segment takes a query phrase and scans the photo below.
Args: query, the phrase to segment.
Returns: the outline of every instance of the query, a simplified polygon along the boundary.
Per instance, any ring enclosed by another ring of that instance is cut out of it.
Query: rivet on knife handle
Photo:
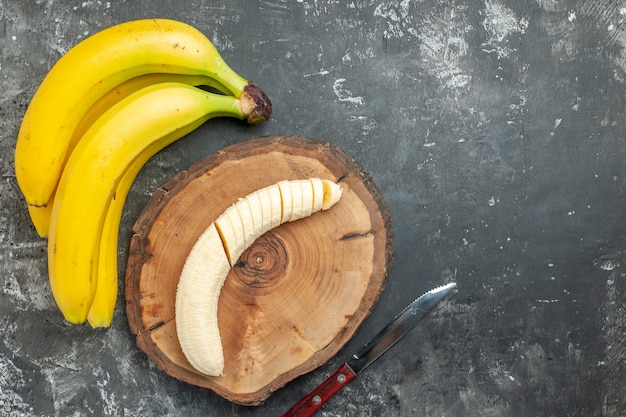
[[[427,292],[411,303],[392,321],[346,362],[339,367],[335,372],[289,410],[282,417],[304,417],[311,416],[336,393],[351,381],[363,370],[373,362],[404,336],[441,301],[449,295],[456,286],[455,282],[435,288]]]
[[[306,417],[311,416],[336,393],[356,377],[356,373],[344,362],[335,372],[289,410],[282,417]]]

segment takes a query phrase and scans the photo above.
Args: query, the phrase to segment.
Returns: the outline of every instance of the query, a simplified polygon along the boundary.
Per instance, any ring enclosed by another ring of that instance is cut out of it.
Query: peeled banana
[[[256,191],[239,200],[231,206],[208,227],[199,238],[189,253],[181,274],[177,289],[175,305],[175,319],[178,338],[183,352],[190,364],[201,373],[212,376],[223,375],[224,359],[217,318],[218,301],[221,289],[230,269],[246,249],[261,235],[283,223],[300,219],[309,216],[316,211],[328,209],[338,202],[342,193],[341,187],[332,181],[316,178],[303,180],[283,181]]]
[[[260,118],[249,116],[255,113],[255,106],[248,101],[231,96],[217,95],[183,83],[159,83],[140,89],[113,106],[98,118],[79,141],[68,159],[57,188],[52,209],[48,247],[48,260],[50,284],[56,302],[66,319],[73,323],[83,323],[87,318],[95,298],[101,296],[114,304],[117,276],[99,277],[100,256],[113,256],[113,250],[105,245],[116,245],[120,208],[111,206],[111,202],[121,205],[140,166],[159,150],[193,130],[211,117],[228,116],[255,121]],[[109,229],[107,240],[100,242],[105,223]],[[98,313],[93,312],[93,324],[99,323]],[[117,210],[110,220],[106,220],[109,210]],[[103,284],[111,278],[109,285]],[[112,257],[108,264],[111,269]]]
[[[19,132],[15,153],[15,167],[17,182],[29,206],[46,207],[56,189],[65,164],[80,136],[74,133],[88,111],[100,98],[127,80],[149,73],[167,73],[203,76],[215,80],[216,84],[243,102],[253,103],[257,109],[247,117],[252,121],[267,119],[271,110],[271,104],[263,92],[256,86],[233,71],[224,61],[211,42],[198,30],[184,23],[167,19],[146,19],[127,22],[103,30],[87,38],[68,51],[51,69],[38,88],[26,112]]]

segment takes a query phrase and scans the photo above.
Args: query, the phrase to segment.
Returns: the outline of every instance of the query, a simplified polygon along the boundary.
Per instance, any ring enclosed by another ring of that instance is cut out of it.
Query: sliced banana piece
[[[263,224],[263,230],[270,230],[281,224],[282,216],[282,199],[279,187],[276,184],[257,191],[262,206]]]
[[[330,208],[338,202],[341,197],[342,193],[341,187],[339,187],[336,183],[326,180],[322,180],[323,186],[323,194],[321,210],[326,210]]]
[[[211,376],[223,375],[224,359],[217,318],[217,309],[220,292],[229,271],[244,251],[261,235],[283,223],[305,217],[317,211],[328,209],[338,202],[342,193],[341,186],[331,181],[312,178],[305,180],[283,181],[256,191],[239,200],[231,206],[207,228],[199,238],[188,255],[179,280],[176,297],[176,327],[181,348],[189,363],[198,371]]]
[[[313,203],[312,212],[316,212],[322,209],[323,200],[324,196],[324,188],[323,181],[318,178],[310,178],[309,181],[311,182],[313,190]]]
[[[289,221],[291,217],[293,210],[293,198],[292,194],[291,187],[288,181],[282,181],[276,184],[280,191],[281,201],[282,207],[281,224]]]
[[[291,214],[288,221],[294,221],[298,219],[302,218],[303,206],[303,202],[302,189],[301,184],[302,180],[295,180],[288,183],[291,190],[292,202],[292,209]]]
[[[237,212],[235,207],[231,206],[215,221],[215,225],[223,243],[225,253],[231,265],[239,259],[237,254],[243,252],[244,244],[244,236],[243,225]]]
[[[314,193],[312,181],[308,180],[303,180],[299,182],[301,187],[302,195],[302,205],[301,218],[309,217],[313,212],[313,204],[314,198],[313,191]]]
[[[259,193],[252,193],[244,199],[247,203],[252,219],[254,233],[255,239],[261,236],[264,232],[264,226],[263,211],[262,209],[263,205]]]

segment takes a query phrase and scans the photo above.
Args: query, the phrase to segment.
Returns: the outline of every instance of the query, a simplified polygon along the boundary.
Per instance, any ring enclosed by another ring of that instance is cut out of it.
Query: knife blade
[[[282,417],[306,417],[311,416],[324,405],[327,401],[397,342],[403,337],[441,301],[451,294],[456,285],[454,282],[429,290],[410,304],[356,353],[348,361],[343,363],[337,370],[285,413]]]

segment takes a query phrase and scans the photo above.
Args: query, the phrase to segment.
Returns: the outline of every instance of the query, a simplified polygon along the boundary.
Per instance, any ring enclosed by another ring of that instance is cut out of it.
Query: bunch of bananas
[[[39,235],[48,238],[48,264],[50,285],[55,301],[67,321],[78,324],[87,321],[94,327],[109,327],[112,321],[118,290],[118,233],[123,206],[132,183],[143,165],[160,150],[197,128],[210,118],[228,116],[254,123],[268,120],[271,113],[271,102],[259,88],[239,75],[228,66],[210,41],[199,30],[181,22],[165,19],[148,19],[126,22],[106,29],[87,38],[68,51],[51,69],[38,88],[25,114],[18,136],[15,154],[16,179],[28,206],[29,214]]]

